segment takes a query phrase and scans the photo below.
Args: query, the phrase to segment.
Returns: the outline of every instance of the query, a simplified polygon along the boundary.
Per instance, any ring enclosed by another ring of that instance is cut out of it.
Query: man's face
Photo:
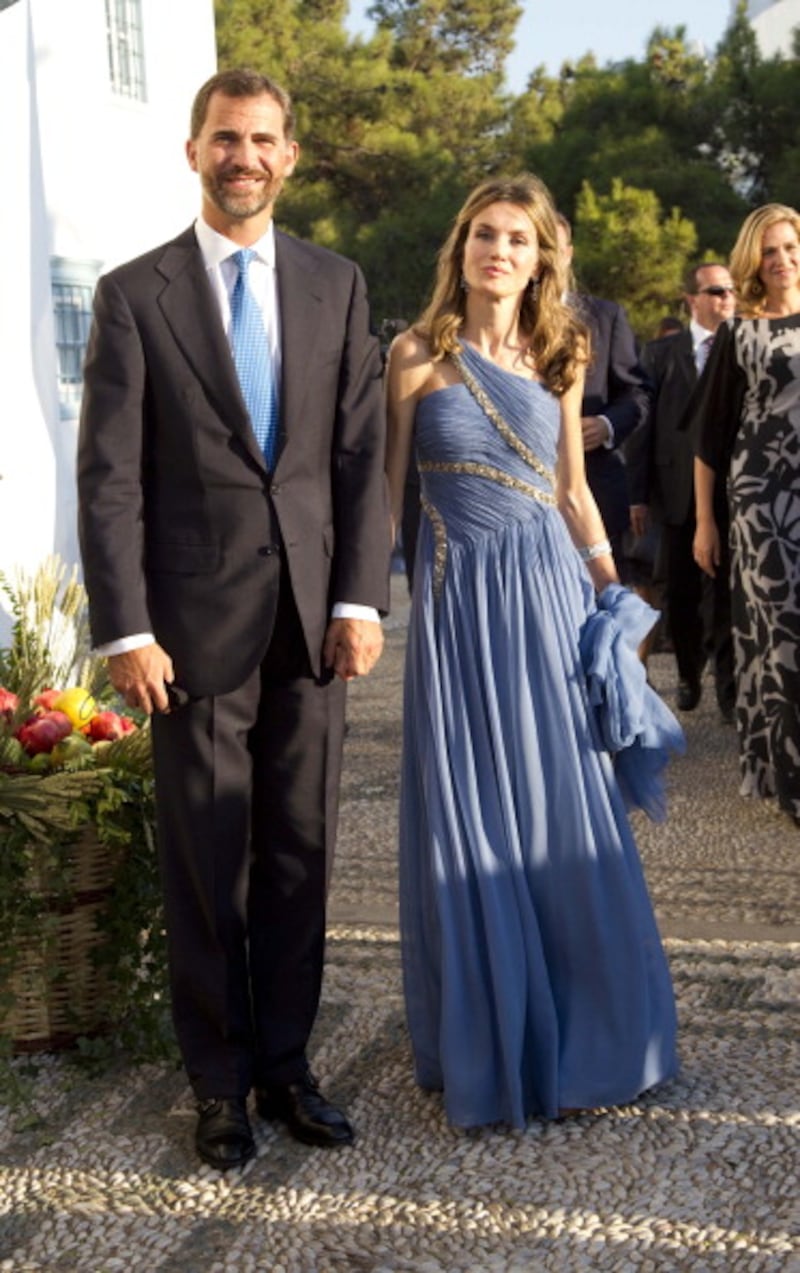
[[[285,138],[283,107],[267,93],[256,97],[230,97],[216,91],[209,100],[207,115],[199,135],[187,143],[187,156],[191,167],[200,177],[203,193],[203,212],[208,223],[221,233],[228,233],[232,227],[253,221],[266,227],[274,203],[282,188],[285,179],[294,169],[298,155],[298,144]]]
[[[715,332],[722,322],[733,315],[735,308],[735,300],[732,281],[729,271],[724,267],[716,265],[701,266],[696,273],[696,286],[695,293],[685,295],[686,302],[694,321],[711,333]]]

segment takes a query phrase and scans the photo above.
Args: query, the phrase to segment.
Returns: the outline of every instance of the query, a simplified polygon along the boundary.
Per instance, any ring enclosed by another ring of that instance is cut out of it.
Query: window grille
[[[112,89],[117,95],[139,101],[146,101],[144,49],[141,8],[141,0],[105,0],[109,65],[109,71]]]
[[[92,317],[92,298],[98,267],[94,263],[74,262],[58,258],[51,262],[51,275],[59,394],[62,416],[75,416],[79,407],[83,381],[83,363]]]

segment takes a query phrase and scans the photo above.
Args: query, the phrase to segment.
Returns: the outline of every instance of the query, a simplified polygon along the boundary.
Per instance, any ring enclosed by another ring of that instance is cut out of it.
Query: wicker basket
[[[22,945],[17,965],[10,979],[10,990],[15,1002],[5,1018],[0,1019],[0,1032],[10,1038],[14,1054],[63,1049],[73,1045],[80,1036],[100,1033],[107,1024],[107,984],[103,970],[96,967],[92,955],[100,940],[96,919],[112,889],[119,850],[109,850],[90,829],[84,831],[72,849],[68,870],[70,892],[69,905],[49,894],[44,880],[32,872],[31,889],[48,899],[48,915],[40,936]]]

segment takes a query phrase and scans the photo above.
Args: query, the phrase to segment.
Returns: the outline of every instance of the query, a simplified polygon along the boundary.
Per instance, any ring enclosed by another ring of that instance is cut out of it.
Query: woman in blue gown
[[[680,727],[648,685],[635,648],[658,616],[633,594],[621,588],[600,517],[585,479],[579,414],[589,337],[563,299],[565,287],[552,204],[543,184],[528,175],[511,181],[487,181],[469,196],[442,251],[432,301],[419,323],[394,341],[389,362],[389,477],[395,519],[400,517],[405,472],[414,436],[425,511],[418,542],[406,669],[400,831],[401,920],[405,994],[418,1083],[443,1091],[448,1119],[463,1128],[500,1121],[523,1127],[527,1117],[627,1102],[675,1072],[675,1012],[671,982],[626,813],[626,804],[639,803],[657,818],[663,813],[660,772],[668,750],[683,745]]]

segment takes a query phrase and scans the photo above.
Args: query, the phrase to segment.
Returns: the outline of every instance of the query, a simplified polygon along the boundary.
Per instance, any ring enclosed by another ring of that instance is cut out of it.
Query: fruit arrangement
[[[17,741],[20,749],[14,758],[18,764],[33,771],[99,762],[102,754],[110,744],[137,730],[136,722],[128,716],[101,706],[86,688],[79,685],[62,689],[45,688],[34,696],[27,710],[21,706],[19,696],[0,685],[0,730]]]
[[[47,558],[33,574],[0,575],[0,606],[13,621],[9,641],[0,651],[0,1093],[4,1092],[3,1059],[17,1051],[51,1050],[78,1036],[108,1030],[109,1055],[119,1046],[131,1047],[137,1056],[160,1057],[173,1048],[168,1012],[167,964],[155,830],[151,742],[147,718],[127,711],[109,681],[104,661],[92,653],[85,592],[75,573],[57,558]],[[93,1057],[102,1041],[92,1039]]]

